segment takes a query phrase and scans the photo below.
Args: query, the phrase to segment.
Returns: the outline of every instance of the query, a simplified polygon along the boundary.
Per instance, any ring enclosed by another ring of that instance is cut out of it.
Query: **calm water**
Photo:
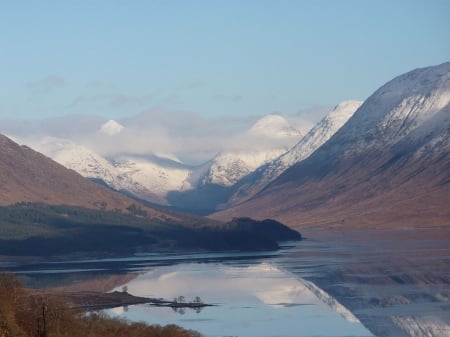
[[[183,295],[188,302],[198,296],[205,302],[218,305],[205,308],[199,312],[189,309],[176,312],[169,308],[157,308],[145,305],[116,308],[108,311],[111,315],[154,324],[175,323],[187,328],[198,330],[206,336],[287,336],[313,336],[450,337],[450,238],[448,229],[441,233],[406,230],[399,233],[370,233],[362,238],[358,232],[345,234],[338,240],[340,232],[333,232],[323,240],[309,239],[276,252],[262,253],[223,253],[145,254],[122,258],[36,262],[28,261],[0,262],[0,269],[16,272],[28,286],[39,287],[61,286],[114,275],[134,275],[126,285],[131,294],[171,299]]]
[[[206,337],[241,336],[255,337],[296,336],[373,336],[370,332],[344,307],[311,283],[300,279],[268,262],[247,264],[241,263],[185,263],[177,265],[157,267],[141,275],[127,284],[129,292],[136,295],[172,299],[179,296],[184,296],[188,302],[199,295],[204,302],[218,305],[204,308],[199,312],[189,309],[175,311],[170,308],[164,308],[142,305],[112,309],[108,313],[136,321],[144,321],[149,323],[168,324],[173,323],[202,332]]]

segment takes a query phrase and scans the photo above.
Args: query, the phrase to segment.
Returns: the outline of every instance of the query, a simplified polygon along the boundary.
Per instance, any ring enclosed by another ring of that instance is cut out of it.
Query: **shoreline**
[[[185,302],[171,301],[160,298],[153,298],[137,296],[121,291],[106,292],[92,291],[81,291],[59,292],[45,290],[45,291],[40,290],[38,291],[32,291],[30,295],[36,297],[43,296],[62,299],[66,301],[72,309],[77,310],[95,311],[133,305],[144,304],[160,307],[167,307],[179,309],[182,308],[190,308],[197,309],[212,306],[217,306],[214,304],[209,304],[201,302]]]

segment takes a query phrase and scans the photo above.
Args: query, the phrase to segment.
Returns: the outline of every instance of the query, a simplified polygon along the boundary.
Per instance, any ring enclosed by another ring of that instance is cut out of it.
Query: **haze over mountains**
[[[215,215],[215,217],[224,219],[238,214],[259,217],[270,215],[293,226],[301,226],[323,224],[343,224],[364,225],[387,224],[418,225],[447,225],[450,218],[450,131],[450,62],[440,65],[411,71],[388,82],[369,97],[341,129],[309,157],[289,168],[249,201]]]
[[[236,136],[235,143],[226,150],[219,153],[210,160],[200,165],[195,166],[186,164],[171,154],[159,154],[149,153],[145,154],[121,152],[108,156],[103,156],[86,146],[71,140],[52,137],[44,137],[37,140],[30,141],[18,138],[19,142],[26,142],[36,150],[45,154],[66,167],[74,170],[84,176],[98,181],[102,181],[112,188],[150,202],[162,205],[171,205],[183,209],[193,209],[185,204],[198,205],[199,197],[192,197],[199,189],[201,195],[214,202],[206,208],[212,212],[218,203],[222,202],[222,198],[217,198],[218,191],[232,187],[235,183],[262,165],[284,153],[302,136],[301,132],[288,123],[286,119],[279,115],[269,115],[260,119],[244,132]],[[126,127],[111,119],[100,126],[98,133],[112,138],[125,132]]]
[[[273,114],[263,117],[240,134],[235,134],[230,146],[200,165],[189,165],[164,150],[149,152],[116,152],[110,155],[102,155],[87,146],[72,140],[47,136],[32,140],[33,147],[68,168],[126,194],[154,203],[197,214],[208,214],[223,209],[215,217],[227,220],[235,216],[274,217],[295,226],[323,223],[393,223],[409,219],[439,223],[448,218],[450,169],[449,158],[449,62],[442,65],[415,70],[400,76],[383,86],[364,102],[354,101],[341,102],[311,129],[305,134],[281,116]],[[98,125],[95,131],[101,141],[131,139],[126,126],[111,120]]]

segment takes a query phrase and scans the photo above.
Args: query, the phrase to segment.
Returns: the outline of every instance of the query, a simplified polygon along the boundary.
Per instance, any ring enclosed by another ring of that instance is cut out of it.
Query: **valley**
[[[50,158],[1,134],[0,139],[0,269],[14,273],[29,287],[69,289],[95,283],[97,278],[118,280],[101,291],[120,291],[119,286],[129,287],[131,296],[124,303],[168,296],[169,308],[150,308],[143,303],[109,309],[108,315],[138,320],[144,315],[161,324],[176,323],[184,328],[205,331],[207,336],[220,336],[218,324],[224,323],[233,334],[246,333],[250,336],[277,336],[277,332],[266,327],[263,333],[258,324],[258,317],[276,321],[275,329],[281,329],[286,336],[308,336],[314,331],[338,337],[352,335],[387,337],[450,336],[449,300],[450,138],[450,62],[440,65],[412,70],[386,83],[364,102],[350,101],[340,103],[304,135],[279,116],[271,115],[259,120],[238,139],[249,141],[247,150],[222,151],[211,159],[196,166],[188,166],[171,154],[121,154],[108,159],[70,140],[49,138],[41,144]],[[185,295],[199,297],[216,306],[193,313],[174,305],[171,297],[185,300]],[[113,137],[127,132],[127,126],[109,121],[100,128],[101,137]],[[79,293],[85,303],[97,297],[99,308],[113,295]],[[311,323],[301,334],[291,318],[298,315]],[[329,332],[320,323],[325,319],[334,322],[343,329]],[[237,321],[249,328],[231,329]],[[218,292],[212,292],[210,284],[223,286]],[[313,311],[319,318],[314,325],[311,317]]]

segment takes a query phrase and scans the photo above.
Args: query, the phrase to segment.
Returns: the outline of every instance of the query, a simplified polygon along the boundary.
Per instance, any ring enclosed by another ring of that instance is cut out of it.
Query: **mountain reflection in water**
[[[149,323],[166,324],[174,323],[190,329],[198,330],[206,336],[256,336],[260,337],[283,336],[373,336],[370,332],[362,325],[354,315],[330,296],[310,282],[295,277],[270,263],[263,263],[236,266],[219,263],[187,263],[171,266],[164,266],[153,269],[131,281],[126,285],[129,293],[140,296],[172,298],[183,296],[188,302],[198,296],[206,303],[218,304],[217,306],[204,308],[200,313],[187,309],[180,313],[168,308],[152,307],[148,305],[141,305],[109,310],[109,313],[135,321],[145,321]]]

